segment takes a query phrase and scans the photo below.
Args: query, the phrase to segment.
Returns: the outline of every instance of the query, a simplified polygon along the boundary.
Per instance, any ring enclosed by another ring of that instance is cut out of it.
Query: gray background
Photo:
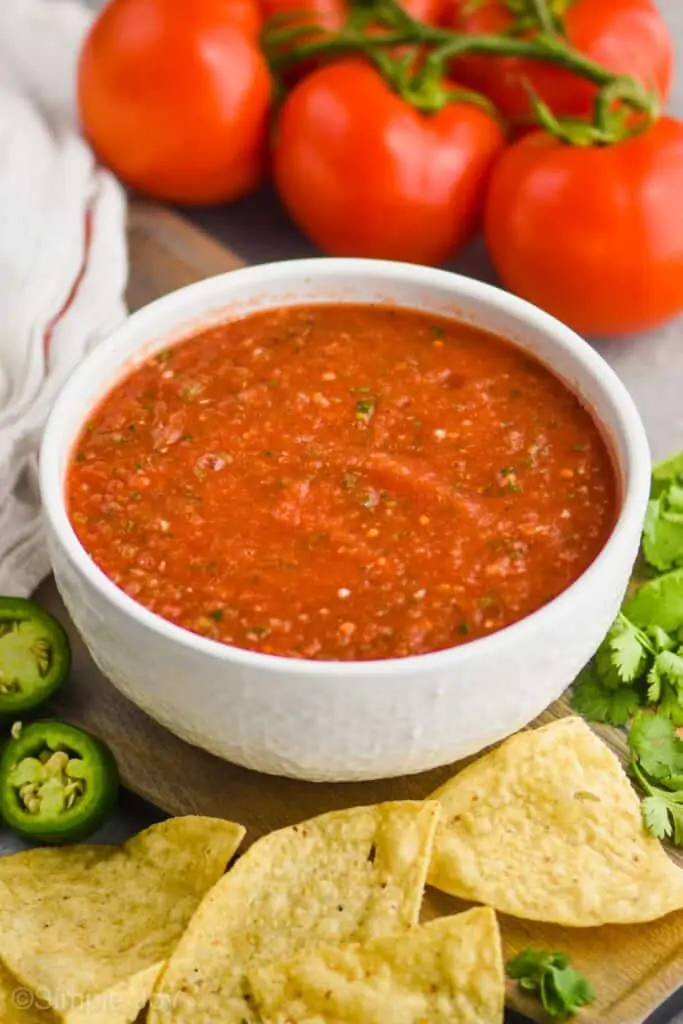
[[[596,346],[616,370],[631,392],[642,414],[655,458],[683,449],[683,318],[660,330],[637,337],[602,341]],[[254,263],[316,255],[316,251],[288,221],[269,189],[263,191],[232,207],[186,212],[193,221],[239,252],[247,262]],[[159,813],[127,795],[122,798],[120,810],[96,838],[105,842],[117,842],[159,818]],[[670,110],[683,118],[683,0],[658,0],[674,35],[679,63]],[[479,242],[452,264],[452,268],[471,276],[493,281],[494,276],[481,246]],[[683,1024],[683,992],[680,999],[662,1008],[651,1020],[651,1024]],[[6,832],[0,830],[0,854],[20,849],[21,845]],[[520,1019],[510,1013],[509,1024],[517,1024]],[[101,6],[101,0],[90,0],[93,6]],[[680,980],[683,986],[683,961]]]

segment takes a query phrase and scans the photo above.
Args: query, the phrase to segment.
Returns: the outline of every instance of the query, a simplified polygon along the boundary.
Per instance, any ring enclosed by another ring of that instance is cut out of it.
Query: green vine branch
[[[444,84],[451,61],[473,55],[495,58],[511,57],[553,64],[579,76],[597,87],[593,122],[557,118],[541,100],[532,95],[531,100],[536,122],[565,142],[577,145],[609,144],[643,129],[658,116],[658,107],[655,95],[630,76],[616,75],[576,50],[557,31],[557,16],[570,5],[567,0],[506,0],[517,12],[531,13],[544,28],[532,35],[523,37],[512,34],[470,35],[417,21],[394,0],[372,0],[362,4],[340,32],[330,32],[309,22],[283,25],[281,21],[266,27],[262,43],[275,75],[303,60],[358,54],[370,60],[400,96],[424,113],[435,113],[454,99],[453,89]],[[477,93],[460,91],[457,97],[492,110],[488,101]],[[400,47],[411,48],[407,57],[398,58],[391,52]],[[414,59],[418,53],[426,54],[420,62]]]
[[[550,36],[555,35],[565,36],[564,17],[575,0],[505,0],[505,6],[514,20],[510,30],[510,34],[517,35],[534,32],[542,32]],[[473,0],[476,4],[480,0]]]

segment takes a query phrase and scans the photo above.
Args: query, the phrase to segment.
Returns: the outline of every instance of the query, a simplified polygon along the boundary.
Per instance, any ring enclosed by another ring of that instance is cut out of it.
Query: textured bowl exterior
[[[522,727],[560,695],[594,651],[618,611],[638,549],[649,484],[649,452],[642,424],[627,392],[599,356],[567,328],[535,308],[490,286],[429,268],[360,260],[293,261],[236,271],[177,292],[133,315],[77,369],[56,404],[45,433],[41,455],[41,484],[50,553],[57,583],[66,605],[98,666],[126,696],[175,734],[230,761],[265,772],[312,780],[360,780],[414,773],[470,755]],[[610,542],[580,580],[551,603],[519,623],[485,639],[430,655],[370,663],[327,663],[278,658],[219,645],[171,625],[138,605],[105,577],[83,550],[68,522],[63,486],[71,447],[90,410],[114,382],[137,362],[201,325],[255,309],[314,301],[386,301],[459,317],[507,337],[538,356],[579,393],[604,426],[622,481],[622,507]]]

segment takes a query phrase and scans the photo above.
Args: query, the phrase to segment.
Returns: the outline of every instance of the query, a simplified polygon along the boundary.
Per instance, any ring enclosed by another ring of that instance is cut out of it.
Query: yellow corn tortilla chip
[[[70,1024],[127,1024],[134,1021],[148,1000],[161,969],[204,895],[220,878],[243,837],[245,829],[233,823],[210,818],[190,817],[170,819],[145,831],[119,847],[93,845],[47,849],[36,849],[0,859],[0,958],[22,986],[35,992],[41,1004],[53,1007],[59,1019]]]
[[[438,804],[406,801],[334,812],[266,836],[253,845],[204,900],[162,974],[150,1006],[149,1024],[217,1024],[249,1024],[256,1019],[247,997],[246,970],[268,960],[278,960],[322,944],[365,940],[417,923],[438,812]]]
[[[0,964],[0,1023],[5,1024],[56,1024],[58,1018],[46,1008],[44,1002],[19,982],[5,967]]]
[[[450,917],[442,918],[405,933],[377,939],[364,946],[328,947],[282,964],[260,968],[249,975],[249,985],[264,1024],[424,1024],[502,1024],[504,1008],[504,975],[500,937],[494,912],[487,907]]]
[[[45,994],[34,993],[22,984],[0,964],[0,1023],[5,1024],[57,1024],[65,1019],[71,1024],[97,1024],[138,1020],[140,1011],[145,1006],[163,964],[157,964],[152,968],[140,972],[132,979],[125,981],[103,993],[83,997],[76,1006],[74,1001],[67,998],[63,1002],[70,1005],[69,1011],[63,1016],[50,1008]]]
[[[639,800],[617,758],[581,718],[569,717],[535,730],[519,733],[462,771],[432,795],[443,807],[428,881],[451,895],[487,904],[517,917],[579,927],[653,920],[683,906],[683,874],[668,857],[660,843],[644,830]]]

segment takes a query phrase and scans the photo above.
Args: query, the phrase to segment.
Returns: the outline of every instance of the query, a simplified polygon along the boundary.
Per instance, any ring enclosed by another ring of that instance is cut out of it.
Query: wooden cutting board
[[[454,772],[452,767],[409,778],[358,784],[310,784],[262,775],[228,764],[172,736],[121,696],[97,670],[70,622],[51,579],[43,584],[35,597],[66,623],[75,650],[72,677],[53,705],[55,713],[97,734],[114,749],[125,786],[169,814],[198,813],[228,817],[246,825],[251,841],[264,833],[329,810],[392,799],[425,797]],[[565,950],[593,982],[599,999],[579,1017],[584,1024],[641,1024],[683,981],[683,911],[651,925],[569,929],[501,918],[507,956],[529,945]],[[237,254],[221,246],[175,214],[148,204],[137,204],[131,208],[129,232],[132,268],[128,299],[133,309],[167,292],[201,278],[236,268],[243,262]],[[510,985],[509,1004],[537,1022],[545,1021],[535,1001],[525,999]],[[431,890],[426,897],[425,916],[453,912],[457,902]],[[605,728],[600,733],[624,760],[624,736],[617,730]],[[541,716],[540,722],[568,714],[566,702],[560,700]],[[675,855],[683,866],[683,851]]]

